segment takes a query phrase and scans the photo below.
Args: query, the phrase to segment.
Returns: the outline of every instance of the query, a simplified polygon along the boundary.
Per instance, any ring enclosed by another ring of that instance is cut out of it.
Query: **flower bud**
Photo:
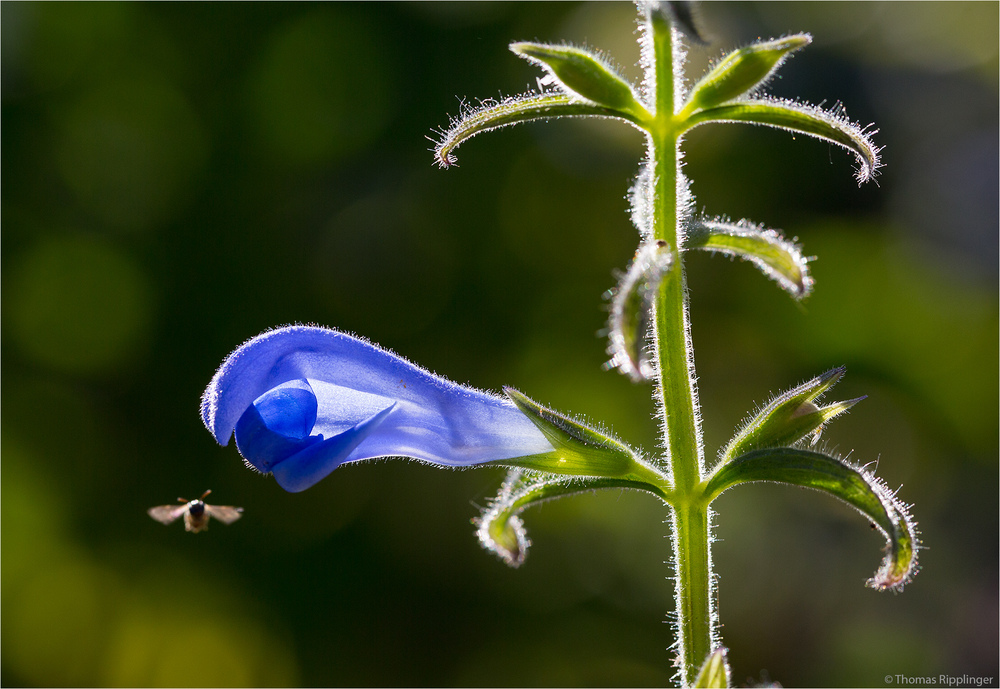
[[[730,670],[727,660],[727,649],[720,647],[709,655],[703,664],[693,685],[697,688],[714,689],[725,689],[729,686]]]
[[[792,446],[812,434],[812,444],[815,444],[825,423],[848,410],[864,397],[818,407],[814,401],[835,384],[846,370],[841,366],[806,382],[776,397],[742,427],[721,453],[723,463],[748,452],[760,449]]]
[[[740,97],[758,88],[772,75],[790,53],[809,44],[812,39],[808,34],[798,34],[771,41],[756,43],[730,53],[693,87],[685,111],[690,112],[717,106]]]

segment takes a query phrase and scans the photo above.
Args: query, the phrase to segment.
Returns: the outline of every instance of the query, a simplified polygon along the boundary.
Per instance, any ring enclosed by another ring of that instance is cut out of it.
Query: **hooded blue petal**
[[[289,326],[264,333],[241,346],[225,360],[202,397],[202,420],[220,444],[226,445],[234,432],[239,451],[252,467],[273,474],[281,487],[294,492],[313,486],[342,463],[385,456],[403,456],[445,466],[464,466],[550,452],[553,448],[532,422],[508,400],[452,382],[432,374],[391,353],[358,338],[325,327]]]

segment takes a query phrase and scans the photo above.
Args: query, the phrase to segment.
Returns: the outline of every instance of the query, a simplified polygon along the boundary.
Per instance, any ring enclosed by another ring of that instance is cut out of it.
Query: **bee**
[[[243,507],[209,505],[204,502],[204,498],[210,494],[212,490],[206,490],[201,498],[189,501],[184,498],[177,498],[182,505],[162,505],[150,508],[148,512],[149,516],[164,524],[170,524],[183,514],[186,531],[197,533],[206,529],[211,516],[227,525],[233,523],[242,516]]]

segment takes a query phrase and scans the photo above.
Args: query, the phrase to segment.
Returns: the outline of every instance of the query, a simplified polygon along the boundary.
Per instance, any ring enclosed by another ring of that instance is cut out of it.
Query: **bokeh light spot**
[[[98,373],[121,366],[135,355],[151,320],[152,296],[147,277],[131,258],[109,245],[89,238],[68,236],[42,242],[22,256],[11,272],[9,288],[6,292],[5,309],[10,325],[8,332],[26,354],[36,361],[59,369],[82,373]]]
[[[110,644],[105,681],[112,686],[195,686],[224,687],[284,685],[295,681],[284,658],[278,658],[277,666],[266,672],[263,667],[274,660],[274,652],[262,644],[261,634],[252,625],[238,624],[236,620],[217,617],[203,610],[146,608],[140,605],[131,607],[123,616]]]
[[[101,85],[61,112],[57,117],[56,158],[63,177],[82,205],[111,227],[130,229],[149,227],[165,220],[178,211],[190,193],[207,157],[207,139],[199,120],[182,95],[156,74],[136,78],[122,77]]]
[[[92,682],[95,665],[103,644],[103,637],[93,631],[107,627],[105,618],[109,615],[107,590],[113,583],[108,573],[83,559],[70,557],[58,563],[45,562],[10,595],[5,595],[4,626],[4,661],[11,664],[22,678],[40,686],[86,686]]]
[[[318,292],[345,316],[366,323],[382,332],[414,333],[427,326],[446,307],[454,287],[456,249],[449,235],[439,232],[422,203],[406,194],[379,191],[351,205],[332,218],[314,254],[314,278]]]
[[[250,110],[256,117],[255,127],[269,150],[281,161],[294,164],[312,164],[326,162],[365,146],[386,124],[392,109],[389,69],[384,63],[384,45],[362,24],[326,6],[283,27],[274,34],[249,82]]]
[[[91,6],[76,3],[48,4],[26,4],[25,40],[26,62],[31,80],[41,89],[54,89],[64,86],[74,78],[90,74],[102,64],[107,64],[113,53],[108,47],[119,45],[136,31],[136,9],[127,3],[105,3]],[[4,22],[9,8],[4,8]]]

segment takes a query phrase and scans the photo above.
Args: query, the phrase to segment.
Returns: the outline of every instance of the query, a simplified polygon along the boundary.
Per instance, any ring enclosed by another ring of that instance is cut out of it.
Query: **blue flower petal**
[[[307,380],[294,380],[273,388],[256,400],[253,405],[263,422],[271,431],[292,439],[302,439],[308,437],[317,420],[318,404],[315,394]]]
[[[252,466],[263,472],[270,471],[273,464],[283,461],[322,439],[310,436],[317,418],[318,403],[309,383],[304,380],[294,380],[276,387],[260,396],[244,413],[237,422],[235,429],[236,443],[241,453]]]
[[[223,446],[235,432],[238,448],[249,464],[264,472],[272,472],[281,486],[293,492],[307,488],[345,462],[388,456],[403,456],[445,466],[463,466],[551,452],[553,448],[532,422],[508,400],[452,382],[432,374],[391,353],[358,338],[325,327],[289,326],[262,334],[237,349],[222,364],[203,396],[202,416],[206,426]]]
[[[280,486],[290,492],[297,492],[307,489],[328,475],[348,458],[351,452],[373,431],[392,410],[391,406],[354,427],[340,434],[310,445],[301,451],[276,464],[273,471],[273,475]]]

